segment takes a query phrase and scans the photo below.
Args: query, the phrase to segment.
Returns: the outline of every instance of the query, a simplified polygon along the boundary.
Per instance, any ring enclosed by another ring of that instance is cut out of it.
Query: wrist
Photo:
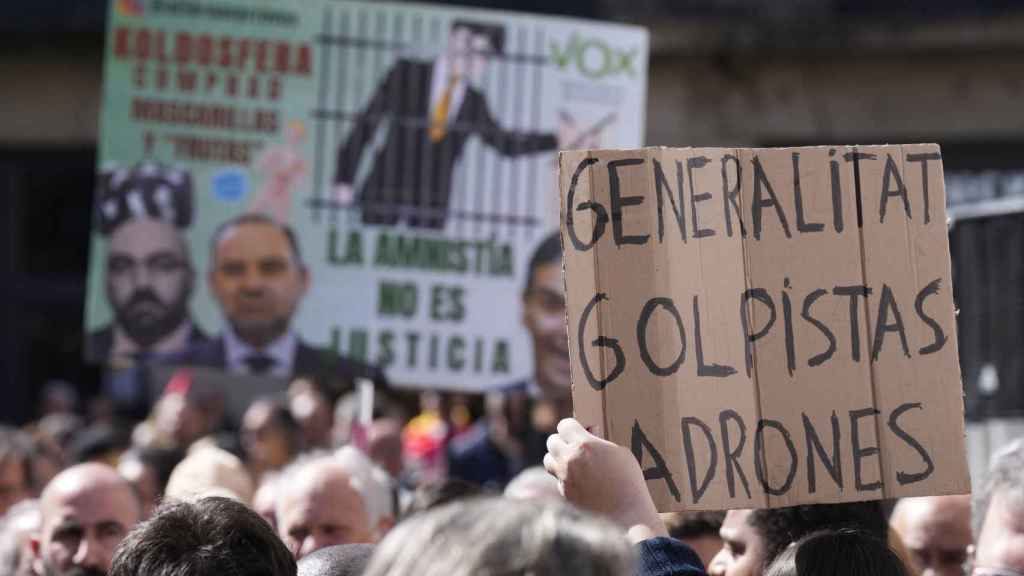
[[[631,544],[638,544],[643,541],[658,537],[667,537],[668,533],[664,526],[659,523],[655,526],[651,526],[645,523],[632,525],[627,530],[626,535]]]

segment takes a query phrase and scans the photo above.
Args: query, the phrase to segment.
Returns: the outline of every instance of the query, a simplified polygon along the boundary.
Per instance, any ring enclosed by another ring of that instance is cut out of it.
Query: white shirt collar
[[[450,65],[447,59],[442,55],[434,60],[432,68],[430,94],[430,111],[432,111],[440,100],[450,78]],[[467,92],[468,83],[465,78],[460,78],[453,91],[448,111],[448,123],[452,122],[460,108]]]
[[[295,355],[298,343],[295,333],[291,330],[261,349],[257,349],[242,341],[229,325],[225,324],[223,336],[228,371],[235,374],[247,374],[251,371],[245,361],[250,355],[258,353],[271,357],[276,362],[266,375],[281,377],[287,377],[292,374]]]

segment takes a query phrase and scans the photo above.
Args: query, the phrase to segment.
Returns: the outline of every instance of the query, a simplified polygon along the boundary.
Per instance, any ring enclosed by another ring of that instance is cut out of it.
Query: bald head
[[[280,535],[293,554],[298,559],[312,552],[328,546],[352,543],[373,543],[376,539],[375,531],[372,527],[366,503],[358,487],[344,464],[332,456],[321,456],[294,465],[284,472],[278,490],[277,520]]]
[[[901,499],[894,510],[891,520],[892,526],[910,552],[923,576],[956,576],[962,574],[962,566],[967,559],[968,547],[972,544],[971,521],[971,504],[969,495],[955,495]]]
[[[131,528],[140,521],[141,504],[131,485],[112,468],[102,464],[90,463],[71,467],[54,477],[40,496],[41,531],[32,541],[37,571],[45,576],[62,576],[66,574],[100,575],[108,572],[114,550]]]

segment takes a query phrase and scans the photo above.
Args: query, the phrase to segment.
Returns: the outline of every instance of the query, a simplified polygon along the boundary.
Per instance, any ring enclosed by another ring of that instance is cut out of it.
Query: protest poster
[[[676,148],[576,151],[561,153],[562,227],[574,408],[579,421],[634,452],[660,509],[734,509],[970,492],[965,452],[963,405],[952,294],[941,155],[935,144],[881,146],[843,146],[776,149]]]
[[[381,366],[392,385],[479,391],[528,379],[534,370],[531,338],[524,326],[522,295],[532,251],[557,229],[557,148],[585,146],[639,146],[643,140],[648,37],[641,28],[580,20],[408,3],[250,0],[111,0],[106,42],[98,185],[85,317],[88,359],[122,366],[141,361],[178,362],[218,368],[236,374],[281,377],[321,369],[329,359],[351,373],[356,362]]]

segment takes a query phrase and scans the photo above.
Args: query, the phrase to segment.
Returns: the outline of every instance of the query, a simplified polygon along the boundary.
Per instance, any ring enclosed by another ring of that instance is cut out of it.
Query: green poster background
[[[112,0],[107,38],[98,168],[117,171],[148,161],[189,171],[194,181],[194,219],[185,233],[197,275],[189,310],[205,332],[216,336],[224,320],[206,285],[210,235],[219,223],[253,208],[276,184],[266,156],[298,158],[300,174],[289,181],[284,217],[295,230],[314,281],[291,325],[304,341],[382,364],[395,384],[478,391],[528,378],[532,369],[530,344],[523,327],[520,299],[528,259],[538,243],[557,228],[558,210],[553,151],[505,158],[477,136],[471,136],[455,166],[450,213],[442,230],[362,224],[357,210],[331,202],[336,152],[350,134],[354,117],[369,103],[378,85],[398,59],[429,61],[444,51],[452,21],[464,19],[500,26],[505,30],[505,55],[474,80],[499,125],[515,129],[554,132],[566,112],[581,126],[601,125],[600,146],[624,148],[642,146],[646,97],[647,33],[639,28],[569,19],[410,4],[304,1]],[[85,323],[90,331],[110,325],[112,313],[105,292],[107,239],[97,232],[92,242]],[[382,314],[381,290],[387,283],[415,287],[415,312]],[[464,305],[460,318],[440,320],[431,314],[430,296],[438,287],[459,289]],[[446,353],[454,341],[461,341],[466,359],[455,367]],[[372,155],[364,153],[359,173],[362,178],[372,169]],[[491,264],[477,271],[474,258],[481,251]],[[354,262],[352,240],[360,239],[362,262]],[[408,344],[413,337],[420,343],[414,358]],[[434,258],[439,250],[463,255]],[[432,362],[427,350],[436,345],[439,352]],[[382,233],[391,251],[380,252]]]

